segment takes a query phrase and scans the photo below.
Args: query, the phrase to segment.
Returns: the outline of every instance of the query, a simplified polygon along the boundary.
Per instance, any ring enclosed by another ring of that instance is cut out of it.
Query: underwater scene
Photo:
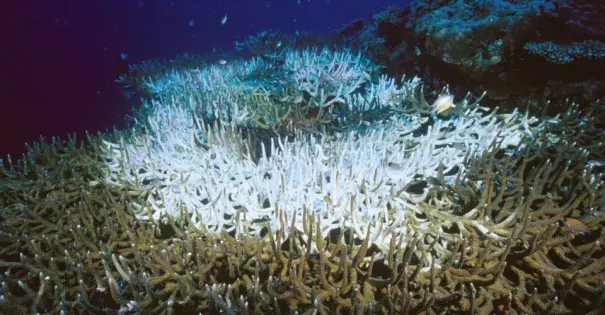
[[[7,99],[3,100],[0,153],[0,314],[510,314],[605,314],[605,104],[605,2],[594,0],[420,0],[413,1],[289,0],[43,1],[36,7],[28,0],[11,12],[11,34],[5,37]]]

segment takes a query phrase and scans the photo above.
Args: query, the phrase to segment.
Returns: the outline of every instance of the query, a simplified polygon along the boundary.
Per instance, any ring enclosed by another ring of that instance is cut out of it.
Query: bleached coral
[[[214,64],[191,70],[175,70],[162,77],[150,77],[143,80],[143,89],[152,92],[155,99],[165,103],[172,103],[195,110],[203,120],[219,119],[225,123],[246,126],[270,128],[283,123],[282,118],[290,115],[292,111],[306,111],[312,108],[325,110],[331,114],[335,111],[335,105],[352,104],[352,99],[356,99],[365,94],[367,89],[378,90],[385,95],[385,89],[393,86],[388,84],[372,84],[371,80],[380,67],[360,55],[354,55],[349,52],[336,52],[329,49],[309,49],[304,51],[286,50],[281,60],[266,60],[262,58],[254,58],[247,60],[235,60],[222,64]],[[341,113],[343,117],[358,117],[358,112],[371,109],[359,102],[360,106],[343,108],[347,113]],[[374,107],[383,107],[387,104],[369,98],[368,103]],[[233,109],[239,109],[240,117],[234,113]]]
[[[516,112],[503,115],[470,104],[467,97],[458,106],[462,114],[450,120],[437,119],[431,126],[421,113],[393,113],[389,119],[374,122],[364,133],[354,130],[333,135],[317,136],[298,132],[294,138],[273,138],[269,147],[262,150],[265,154],[256,161],[250,155],[251,149],[234,124],[206,124],[199,116],[198,108],[174,101],[169,103],[152,102],[145,133],[135,133],[115,143],[106,142],[106,152],[109,169],[106,180],[113,185],[132,186],[147,192],[146,203],[138,204],[137,214],[140,219],[160,221],[169,216],[183,219],[183,215],[191,214],[191,221],[201,228],[217,234],[224,229],[235,234],[260,235],[262,228],[268,225],[275,231],[283,222],[293,222],[296,229],[303,231],[303,213],[315,213],[321,220],[321,232],[323,237],[336,228],[350,229],[358,239],[364,239],[369,226],[371,242],[384,249],[393,235],[402,235],[411,232],[434,235],[440,233],[444,225],[453,223],[418,219],[415,215],[428,209],[426,203],[430,185],[419,191],[408,189],[412,184],[440,176],[440,166],[444,175],[444,185],[452,184],[457,171],[464,175],[466,158],[480,154],[492,146],[498,148],[514,147],[542,125]],[[406,81],[400,86],[384,78],[379,83],[393,91],[407,90],[398,107],[404,106],[421,84],[417,79]],[[462,220],[471,229],[486,230],[489,222]],[[347,99],[351,107],[364,106],[357,97]],[[377,92],[371,97],[384,98],[384,92]]]

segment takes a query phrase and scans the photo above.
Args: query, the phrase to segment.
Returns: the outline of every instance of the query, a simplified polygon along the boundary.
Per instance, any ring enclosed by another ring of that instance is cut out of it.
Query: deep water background
[[[124,91],[114,81],[121,70],[118,61],[122,52],[128,55],[127,63],[136,63],[152,58],[170,58],[185,52],[200,53],[210,51],[214,48],[232,49],[235,41],[269,28],[287,32],[303,30],[326,35],[359,18],[367,19],[372,12],[378,12],[393,3],[401,6],[410,1],[364,0],[299,0],[261,0],[111,0],[95,1],[73,0],[19,0],[3,8],[2,47],[0,93],[0,157],[4,158],[8,153],[16,157],[25,151],[24,143],[33,143],[41,134],[49,138],[57,135],[65,140],[68,133],[82,135],[85,130],[92,132],[124,126],[124,117],[137,102],[137,97],[124,99]],[[229,15],[227,23],[221,26],[220,20],[225,14]]]

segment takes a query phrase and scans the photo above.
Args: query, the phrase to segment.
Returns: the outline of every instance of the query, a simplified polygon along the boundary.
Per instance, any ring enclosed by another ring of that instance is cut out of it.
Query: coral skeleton
[[[209,125],[198,116],[206,114],[198,110],[205,105],[194,102],[187,104],[152,102],[144,134],[125,135],[116,143],[106,142],[108,167],[107,182],[120,187],[138,187],[147,197],[143,203],[135,203],[138,218],[164,223],[168,215],[180,222],[184,212],[198,228],[217,234],[224,230],[238,236],[244,233],[257,237],[268,222],[275,231],[282,216],[287,222],[294,221],[294,227],[301,232],[305,213],[314,213],[322,219],[320,230],[323,236],[338,228],[351,229],[358,239],[363,239],[369,226],[372,243],[383,249],[387,248],[392,234],[401,235],[419,232],[435,235],[441,233],[441,225],[453,223],[445,219],[408,224],[419,210],[419,203],[426,200],[430,185],[417,192],[407,192],[406,188],[419,181],[442,176],[445,184],[452,184],[456,176],[466,176],[464,160],[481,154],[489,148],[512,148],[520,146],[522,138],[541,130],[542,124],[531,124],[519,112],[498,116],[496,111],[474,106],[465,98],[460,105],[462,114],[454,119],[438,120],[422,134],[415,135],[427,120],[419,114],[395,114],[387,119],[372,122],[372,128],[362,133],[356,130],[340,132],[328,137],[318,137],[300,132],[291,137],[271,139],[258,161],[254,161],[237,125],[250,115],[240,114],[239,108],[232,109],[232,120],[219,125]],[[292,52],[286,59],[286,67],[305,69],[304,73],[294,73],[296,84],[313,97],[327,90],[338,91],[330,101],[320,101],[316,105],[324,107],[348,94],[348,106],[364,112],[358,98],[351,96],[364,78],[363,67],[334,69],[334,64],[367,64],[344,53],[326,57],[329,52],[323,51],[316,57],[311,57],[314,51]],[[490,233],[482,219],[464,221],[468,226],[496,239],[499,233]],[[392,93],[405,89],[419,89],[420,81],[413,79],[403,83],[403,87],[381,83]],[[345,88],[312,84],[325,68],[326,74]],[[237,100],[226,97],[218,111],[229,112],[229,104],[237,104]],[[186,80],[187,74],[174,73],[171,80]],[[386,91],[381,89],[375,94],[384,95]],[[383,101],[378,105],[387,108],[388,104]],[[405,109],[406,102],[395,105]],[[240,71],[228,69],[227,73]]]

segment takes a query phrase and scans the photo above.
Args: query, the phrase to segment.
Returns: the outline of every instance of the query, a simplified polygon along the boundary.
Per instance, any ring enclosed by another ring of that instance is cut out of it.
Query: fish
[[[227,64],[227,61],[225,59],[221,59],[217,62],[221,65],[223,65]]]
[[[221,24],[223,25],[227,22],[228,18],[227,14],[225,14],[223,18],[221,20]]]
[[[437,114],[440,114],[451,108],[455,108],[455,104],[453,103],[454,99],[453,95],[447,94],[441,94],[434,103],[433,106],[433,112]]]
[[[189,23],[189,27],[193,27],[196,23],[195,20],[190,20]]]
[[[579,219],[571,218],[564,218],[563,220],[563,224],[573,232],[580,233],[586,233],[590,231],[587,225],[580,220]]]

